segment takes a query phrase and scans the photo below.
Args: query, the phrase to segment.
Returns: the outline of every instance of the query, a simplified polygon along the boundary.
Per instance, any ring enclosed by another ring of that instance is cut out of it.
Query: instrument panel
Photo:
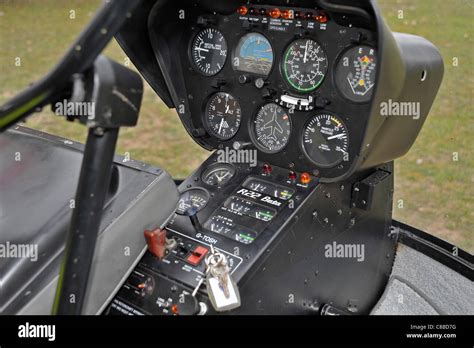
[[[376,83],[377,59],[376,36],[370,29],[340,24],[332,19],[331,14],[317,8],[278,7],[253,4],[237,7],[227,14],[209,13],[196,2],[186,9],[185,24],[168,28],[166,33],[153,32],[153,23],[150,27],[150,36],[159,61],[166,50],[179,53],[173,59],[175,72],[167,79],[183,124],[197,142],[208,149],[233,148],[235,143],[258,150],[258,159],[281,167],[309,173],[324,180],[336,180],[352,170],[362,150],[362,139],[369,115],[372,98]],[[155,16],[151,22],[165,19]]]

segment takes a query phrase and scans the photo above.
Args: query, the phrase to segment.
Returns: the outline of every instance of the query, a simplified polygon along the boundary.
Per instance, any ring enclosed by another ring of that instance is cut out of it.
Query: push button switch
[[[200,263],[208,252],[208,249],[202,246],[197,246],[194,250],[190,252],[189,256],[187,257],[186,261],[192,265],[195,266],[199,265]]]

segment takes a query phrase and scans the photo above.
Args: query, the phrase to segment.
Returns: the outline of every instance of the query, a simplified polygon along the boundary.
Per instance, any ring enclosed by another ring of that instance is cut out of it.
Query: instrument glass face
[[[348,160],[349,137],[347,128],[344,124],[337,116],[330,114],[320,114],[312,117],[307,123],[303,131],[303,137],[302,142],[304,151],[307,157],[316,165],[324,168],[333,167],[337,165],[344,160]]]
[[[211,186],[222,186],[231,180],[235,173],[235,167],[230,164],[226,163],[215,163],[204,170],[202,176],[202,181]]]
[[[204,123],[209,133],[222,140],[227,140],[233,137],[237,132],[240,126],[242,110],[239,103],[231,94],[223,92],[218,92],[211,96],[206,105],[204,116]]]
[[[280,106],[274,103],[270,103],[261,107],[256,116],[253,122],[254,135],[256,143],[264,152],[271,153],[276,153],[280,151],[288,144],[291,133],[291,121],[287,112]]]
[[[360,103],[370,101],[372,96],[375,84],[377,58],[375,49],[368,46],[357,46],[349,49],[342,55],[337,64],[335,77],[337,88],[343,96],[351,101]]]
[[[227,43],[223,34],[218,30],[212,28],[208,28],[199,32],[192,41],[191,50],[191,56],[195,67],[199,73],[205,76],[213,76],[220,72],[226,62],[227,54]]]
[[[200,188],[191,188],[181,193],[176,210],[176,213],[180,215],[193,215],[202,210],[207,204],[209,200],[210,196],[208,192],[204,189]]]
[[[285,80],[295,89],[300,92],[309,92],[314,90],[320,86],[327,72],[328,62],[326,54],[320,45],[316,41],[309,39],[299,39],[290,44],[290,46],[285,51],[282,64],[282,70]]]
[[[260,33],[250,33],[243,36],[239,41],[233,53],[232,60],[233,70],[267,76],[270,72],[272,68],[274,58],[273,49],[268,39]]]

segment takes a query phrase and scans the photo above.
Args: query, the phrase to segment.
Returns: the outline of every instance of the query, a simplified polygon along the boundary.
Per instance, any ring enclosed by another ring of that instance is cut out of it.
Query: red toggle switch
[[[200,246],[197,246],[191,253],[188,257],[186,261],[194,266],[200,265],[198,264],[203,260],[205,256],[208,252],[208,249],[204,247]]]
[[[155,256],[160,259],[160,260],[164,258],[166,250],[166,230],[158,228],[152,231],[148,230],[144,230],[144,235],[148,246],[148,250]]]

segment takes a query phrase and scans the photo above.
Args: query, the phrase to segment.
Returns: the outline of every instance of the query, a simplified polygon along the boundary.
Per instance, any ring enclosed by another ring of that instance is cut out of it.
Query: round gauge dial
[[[377,61],[375,49],[368,46],[357,46],[349,49],[342,55],[338,62],[336,69],[335,78],[337,87],[344,97],[354,102],[366,102],[370,101],[373,91],[375,83],[376,67]]]
[[[237,132],[240,126],[241,120],[241,108],[237,100],[230,94],[223,92],[219,92],[211,96],[207,103],[205,111],[205,124],[208,132],[222,140],[226,140],[232,138]]]
[[[234,70],[263,75],[267,75],[270,73],[273,63],[274,58],[272,46],[267,38],[261,34],[257,33],[248,33],[240,39],[232,56],[232,63]]]
[[[276,153],[283,149],[287,144],[289,140],[291,132],[291,122],[288,113],[280,106],[274,103],[270,103],[261,107],[256,116],[253,122],[254,124],[254,136],[257,143],[262,150],[268,153]]]
[[[321,167],[332,167],[338,164],[343,160],[347,160],[348,152],[349,140],[347,128],[339,118],[330,114],[321,114],[312,117],[306,125],[303,131],[303,145],[304,151],[310,160],[317,165]]]
[[[205,189],[201,188],[190,188],[190,189],[183,191],[180,196],[178,204],[176,209],[176,213],[182,215],[193,215],[203,209],[207,204],[209,200],[210,195]]]
[[[195,67],[203,76],[212,76],[217,74],[224,66],[227,56],[227,44],[224,35],[218,30],[212,28],[208,28],[199,32],[194,38],[191,45],[191,56]]]
[[[290,44],[290,46],[285,50],[284,57],[282,64],[284,78],[292,87],[301,92],[307,92],[315,90],[322,82],[326,74],[328,63],[326,55],[323,49],[316,41],[309,39],[299,39]]]
[[[214,186],[222,186],[226,184],[234,176],[235,172],[235,167],[230,164],[226,163],[215,163],[204,170],[201,177],[203,182],[209,185]]]

